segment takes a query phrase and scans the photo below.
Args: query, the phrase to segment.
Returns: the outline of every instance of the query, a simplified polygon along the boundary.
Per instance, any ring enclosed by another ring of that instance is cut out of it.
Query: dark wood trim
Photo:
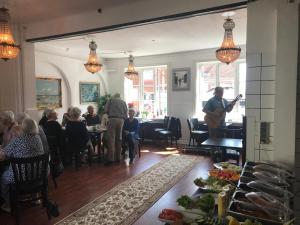
[[[175,14],[159,17],[136,21],[125,23],[108,26],[90,29],[79,31],[62,34],[40,37],[36,38],[26,39],[27,42],[38,42],[66,38],[82,35],[94,33],[99,33],[112,31],[122,29],[150,24],[162,22],[171,21],[198,16],[218,13],[230,10],[235,10],[245,8],[247,7],[247,1],[242,1],[244,2],[240,2],[224,5],[214,7],[198,10]]]

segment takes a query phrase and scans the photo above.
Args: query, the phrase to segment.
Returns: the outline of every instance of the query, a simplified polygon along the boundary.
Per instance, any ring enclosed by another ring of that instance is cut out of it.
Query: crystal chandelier
[[[220,48],[216,50],[216,58],[220,61],[227,64],[231,63],[239,58],[241,50],[241,48],[235,46],[234,42],[233,37],[232,31],[235,26],[235,24],[232,19],[228,17],[228,18],[225,19],[225,24],[224,22],[223,26],[225,30],[225,33],[223,42]]]
[[[132,80],[134,77],[138,75],[138,73],[139,72],[135,71],[133,60],[134,62],[134,59],[132,55],[130,53],[129,58],[129,62],[127,70],[125,73],[125,74],[127,78]]]
[[[20,46],[15,44],[15,43],[9,24],[10,15],[9,14],[8,9],[4,8],[0,8],[0,58],[6,61],[17,57],[20,51]]]
[[[101,70],[102,66],[102,64],[100,64],[96,53],[97,45],[94,41],[91,41],[89,45],[90,50],[89,59],[88,57],[88,62],[84,64],[85,67],[87,71],[93,74]]]

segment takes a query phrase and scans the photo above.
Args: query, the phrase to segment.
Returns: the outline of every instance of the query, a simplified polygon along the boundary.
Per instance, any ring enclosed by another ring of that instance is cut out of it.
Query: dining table
[[[233,149],[239,152],[242,156],[242,164],[243,166],[246,160],[245,157],[245,155],[243,141],[243,139],[225,138],[209,138],[200,144],[203,145],[201,146],[220,148],[222,151],[222,152],[223,157],[226,153],[226,149]]]

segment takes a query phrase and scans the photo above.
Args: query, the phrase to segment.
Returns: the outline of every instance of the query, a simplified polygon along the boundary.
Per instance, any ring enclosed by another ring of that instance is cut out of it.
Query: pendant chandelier
[[[15,44],[15,43],[11,30],[9,26],[10,15],[9,14],[8,9],[4,8],[0,8],[0,58],[6,61],[17,57],[20,51],[20,46]]]
[[[134,62],[134,59],[132,55],[130,53],[128,60],[129,58],[129,62],[127,70],[125,73],[125,74],[127,78],[132,80],[135,76],[138,76],[138,72],[135,70],[133,60]]]
[[[223,26],[225,30],[225,33],[223,42],[220,48],[216,50],[216,58],[220,61],[227,64],[231,63],[238,59],[240,55],[241,49],[241,48],[235,46],[234,42],[233,37],[232,31],[235,26],[235,24],[232,19],[228,17],[228,18],[225,19],[225,24],[224,22]]]
[[[100,71],[102,67],[102,64],[100,64],[96,53],[97,45],[94,41],[91,41],[89,45],[90,50],[89,59],[88,57],[88,62],[84,64],[85,67],[87,71],[93,74]]]

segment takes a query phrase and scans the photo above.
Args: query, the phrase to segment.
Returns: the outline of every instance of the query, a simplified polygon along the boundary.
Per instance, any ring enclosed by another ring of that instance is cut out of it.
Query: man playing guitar
[[[206,113],[206,115],[204,119],[207,124],[209,129],[209,133],[210,137],[217,137],[221,131],[220,127],[221,128],[222,128],[226,126],[225,122],[226,112],[231,112],[236,102],[241,96],[239,95],[235,100],[230,103],[225,99],[223,97],[224,89],[221,87],[216,87],[214,93],[214,97],[208,100],[202,111]]]

